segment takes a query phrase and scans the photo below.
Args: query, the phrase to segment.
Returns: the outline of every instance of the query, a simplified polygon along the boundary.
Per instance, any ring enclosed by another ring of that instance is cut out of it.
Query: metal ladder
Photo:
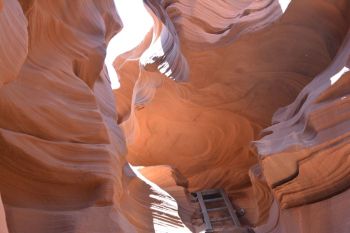
[[[206,227],[206,232],[214,232],[218,230],[216,226],[219,225],[223,226],[225,223],[229,222],[233,223],[236,227],[241,227],[237,214],[236,210],[232,206],[230,201],[224,190],[220,189],[213,189],[197,192],[195,194],[200,206],[203,217]]]

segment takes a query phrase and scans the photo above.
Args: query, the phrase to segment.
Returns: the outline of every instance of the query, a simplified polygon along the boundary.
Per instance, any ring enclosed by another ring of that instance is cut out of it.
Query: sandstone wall
[[[169,80],[158,78],[161,74],[155,69],[152,74],[139,68],[139,61],[130,59],[126,56],[121,59],[123,66],[116,65],[122,83],[134,80],[127,88],[122,87],[115,91],[117,102],[127,95],[131,96],[141,91],[134,83],[152,76],[153,80],[143,85],[142,92],[148,89],[148,83],[153,89],[152,94],[145,103],[132,107],[134,102],[129,98],[131,109],[118,114],[126,119],[124,127],[130,136],[128,159],[132,164],[146,166],[167,164],[176,167],[189,181],[189,190],[196,190],[215,187],[224,187],[236,205],[243,207],[247,210],[246,221],[254,225],[261,225],[268,220],[270,208],[276,198],[280,208],[292,207],[297,204],[287,204],[289,199],[300,203],[289,192],[301,199],[307,198],[304,192],[293,194],[301,184],[312,189],[311,196],[318,192],[330,197],[343,190],[348,177],[346,165],[341,173],[339,188],[330,180],[330,186],[321,181],[325,178],[318,177],[319,181],[305,180],[295,181],[294,186],[279,187],[271,193],[271,179],[277,182],[295,173],[295,165],[280,174],[281,166],[275,171],[266,168],[268,159],[260,161],[263,146],[259,146],[258,153],[251,143],[261,138],[261,130],[271,125],[272,116],[280,108],[293,102],[302,89],[333,62],[349,28],[349,2],[341,0],[331,2],[319,0],[294,0],[283,15],[277,1],[235,1],[216,4],[212,1],[193,1],[158,1],[159,8],[153,9],[153,13],[166,11],[171,21],[167,17],[159,18],[166,25],[173,23],[180,41],[181,51],[189,66],[188,83],[176,83]],[[276,145],[272,146],[268,140],[265,146],[271,148],[283,146],[284,138],[295,135],[295,130],[301,131],[299,122],[295,127],[276,134]],[[322,169],[317,161],[304,170],[313,173],[311,168]],[[280,166],[276,155],[276,162],[272,166]],[[311,130],[307,129],[308,137],[312,137]],[[325,191],[325,185],[333,192]],[[171,64],[175,61],[163,59]],[[262,168],[255,164],[262,163]],[[321,200],[313,197],[313,201]],[[156,85],[150,84],[156,80]],[[333,163],[335,169],[338,163]],[[334,170],[330,169],[328,175]]]
[[[0,210],[0,230],[6,230],[6,224],[10,233],[62,233],[153,232],[160,229],[177,229],[188,232],[178,215],[176,202],[169,194],[138,178],[125,160],[126,146],[124,134],[118,124],[114,98],[104,63],[106,47],[110,39],[121,29],[122,25],[112,0],[60,1],[35,0],[31,1],[3,0],[0,13],[0,73],[1,79],[0,100],[0,191],[2,199]]]
[[[187,192],[216,187],[225,189],[235,206],[246,208],[246,214],[242,221],[244,225],[255,226],[255,232],[297,233],[301,232],[334,233],[347,233],[350,222],[347,206],[349,206],[349,75],[346,71],[349,64],[349,45],[350,3],[346,0],[294,0],[284,15],[277,0],[243,1],[148,1],[144,3],[156,23],[140,46],[116,59],[114,65],[121,80],[121,88],[112,92],[106,67],[103,63],[108,42],[123,26],[111,0],[57,1],[33,0],[0,0],[0,232],[13,233],[181,232],[194,231],[190,220],[196,206],[188,203]],[[145,167],[132,168],[127,162]]]

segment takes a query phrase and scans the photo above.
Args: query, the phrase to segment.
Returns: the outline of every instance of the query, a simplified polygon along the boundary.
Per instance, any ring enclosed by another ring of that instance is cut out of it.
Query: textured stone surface
[[[270,208],[275,197],[278,201],[278,205],[283,208],[306,204],[333,196],[345,189],[349,177],[347,165],[344,161],[348,157],[345,151],[336,151],[337,161],[343,161],[343,170],[335,173],[335,168],[340,168],[333,157],[318,157],[323,163],[315,160],[302,170],[305,175],[289,186],[277,187],[271,194],[272,179],[281,179],[292,175],[282,175],[291,170],[295,173],[294,166],[288,170],[283,167],[283,160],[303,156],[298,152],[289,156],[273,156],[270,160],[275,160],[276,172],[267,167],[269,158],[263,159],[261,163],[262,167],[250,168],[262,158],[263,150],[262,141],[258,142],[259,153],[255,151],[251,141],[259,140],[261,129],[270,125],[273,114],[281,107],[291,103],[303,88],[333,62],[337,62],[335,56],[344,39],[349,27],[349,5],[348,1],[294,0],[283,16],[277,2],[269,1],[244,2],[235,1],[216,4],[211,1],[200,1],[195,3],[187,1],[159,1],[159,5],[166,10],[178,33],[182,53],[187,60],[190,70],[188,83],[181,84],[159,79],[160,73],[155,70],[152,75],[139,70],[137,61],[124,57],[122,67],[116,66],[122,82],[129,82],[128,88],[122,87],[115,91],[117,102],[127,95],[133,96],[141,90],[143,94],[152,87],[152,100],[140,105],[132,105],[128,112],[119,112],[120,117],[126,120],[124,126],[130,136],[128,160],[135,165],[148,166],[168,164],[178,169],[189,181],[189,190],[196,190],[215,187],[224,187],[236,204],[247,209],[246,221],[258,225],[268,221]],[[292,138],[302,126],[296,126],[287,132],[276,129],[276,141],[270,142],[263,139],[266,143],[265,147],[279,148],[289,133]],[[254,32],[253,21],[245,22],[251,17],[262,17],[257,27],[265,29]],[[232,30],[227,28],[226,15],[245,15],[231,20]],[[319,176],[317,181],[308,179],[311,173],[316,174],[319,169],[324,171],[324,176]],[[337,148],[332,147],[330,151],[321,152],[326,156]],[[135,85],[140,79],[143,83],[142,88]],[[210,28],[216,28],[217,32],[210,35]],[[325,109],[330,115],[335,110]],[[332,167],[324,169],[332,161]],[[147,77],[153,77],[152,81],[147,81]],[[323,180],[329,177],[329,184]],[[345,113],[340,118],[347,118]],[[333,137],[336,133],[328,133]]]
[[[204,48],[206,49],[224,44],[230,44],[242,35],[251,32],[264,28],[281,16],[281,10],[279,1],[273,0],[263,0],[255,1],[251,0],[219,1],[219,2],[204,0],[194,2],[190,0],[168,1],[170,0],[159,0],[160,4],[164,7],[176,28],[184,44],[193,48],[202,50]]]
[[[0,88],[0,190],[8,227],[10,233],[43,233],[152,232],[157,229],[172,228],[188,231],[179,218],[176,201],[165,192],[153,188],[154,184],[146,183],[137,177],[125,160],[126,147],[124,134],[118,125],[113,94],[107,74],[103,64],[107,43],[121,28],[121,23],[112,1],[44,1],[40,0],[22,1],[6,0],[0,13],[1,65],[1,81],[6,83]],[[0,230],[5,229],[4,218],[1,203],[0,210]]]
[[[4,209],[3,204],[1,199],[1,195],[0,197],[0,233],[8,233],[6,218]]]
[[[121,88],[112,92],[108,72],[104,63],[107,43],[123,27],[112,0],[66,0],[56,1],[34,0],[0,0],[0,233],[32,233],[195,232],[202,228],[197,204],[191,203],[188,192],[209,188],[225,188],[235,207],[245,207],[246,215],[241,219],[243,226],[254,226],[257,233],[347,233],[350,228],[349,207],[350,162],[349,158],[350,76],[347,72],[350,50],[350,3],[346,0],[293,0],[284,15],[277,0],[191,1],[187,0],[169,1],[143,1],[154,21],[154,26],[139,46],[106,65],[114,65],[121,80]]]
[[[27,21],[22,10],[20,5],[18,1],[5,0],[0,2],[0,55],[1,59],[0,66],[0,87],[4,84],[16,78],[24,61],[27,54],[28,46],[28,34],[26,29],[27,25]]]
[[[276,112],[273,118],[275,124],[264,131],[271,133],[257,142],[262,165],[267,182],[271,188],[281,208],[281,221],[273,232],[348,232],[350,221],[348,213],[344,208],[350,205],[348,197],[349,193],[350,176],[349,131],[349,97],[350,93],[349,84],[350,73],[348,73],[347,62],[350,56],[350,34],[348,33],[341,48],[330,66],[317,76],[302,90],[294,102]],[[304,221],[300,222],[296,219],[296,215],[303,216]],[[320,226],[319,221],[326,221],[324,225]]]

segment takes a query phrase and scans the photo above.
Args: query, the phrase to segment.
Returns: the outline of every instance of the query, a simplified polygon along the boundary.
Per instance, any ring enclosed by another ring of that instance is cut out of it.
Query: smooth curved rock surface
[[[15,27],[1,26],[1,60],[12,65],[7,65],[8,70],[1,69],[1,81],[13,80],[0,88],[0,189],[9,233],[45,233],[150,232],[176,229],[185,232],[189,231],[179,218],[177,202],[167,193],[156,189],[156,185],[141,180],[131,169],[125,159],[126,147],[124,134],[118,125],[114,98],[104,63],[107,42],[121,29],[121,23],[112,1],[69,1],[47,1],[43,0],[25,1],[6,1],[0,13],[0,25],[4,25],[11,19]],[[0,230],[5,227],[1,203],[0,212]],[[9,35],[14,43],[7,44]],[[27,34],[29,43],[26,45]]]
[[[0,198],[0,233],[8,233],[8,231],[6,219],[5,213],[3,205],[1,198],[1,195]]]
[[[189,84],[176,84],[165,79],[150,103],[135,113],[137,121],[133,126],[136,132],[133,136],[135,140],[129,147],[128,159],[132,164],[145,166],[169,164],[177,168],[189,181],[190,191],[211,187],[224,187],[236,199],[240,199],[239,190],[250,185],[249,168],[258,161],[250,142],[258,138],[261,128],[268,126],[274,112],[280,107],[292,102],[302,88],[327,66],[335,55],[347,31],[349,20],[343,17],[349,9],[339,0],[339,5],[328,3],[320,4],[317,0],[301,1],[294,0],[281,19],[265,30],[245,35],[230,45],[223,44],[217,48],[197,51],[183,43],[182,50],[190,67]],[[133,79],[126,73],[131,70],[137,74],[137,62],[124,60],[123,67],[116,67],[122,79]],[[117,101],[119,96],[129,92],[133,88],[123,89],[123,85],[116,91]],[[179,33],[181,42],[187,38]],[[319,21],[324,22],[321,28]],[[144,77],[141,71],[140,78]],[[303,40],[298,39],[303,35]]]
[[[259,1],[250,0],[222,1],[218,2],[205,0],[203,1],[180,0],[178,1],[160,0],[160,4],[164,7],[176,28],[181,38],[183,43],[192,48],[201,49],[206,49],[224,44],[229,44],[244,34],[259,30],[267,26],[280,17],[282,13],[279,1],[275,0],[257,0]]]
[[[0,0],[0,195],[0,233],[29,233],[196,232],[203,228],[198,205],[190,201],[188,192],[210,188],[224,188],[229,195],[234,206],[246,209],[246,215],[240,219],[244,228],[250,226],[258,233],[330,233],[348,233],[350,220],[347,208],[349,204],[349,83],[349,48],[350,2],[346,0],[293,0],[284,15],[277,0],[193,1],[184,0],[170,1],[144,1],[154,21],[153,27],[139,46],[104,65],[107,44],[122,26],[112,0],[56,1],[34,0]],[[121,88],[112,92],[109,75],[120,75]]]
[[[338,194],[319,202],[288,209],[281,210],[275,202],[271,207],[269,220],[264,224],[259,226],[254,229],[256,233],[283,233],[306,232],[315,232],[326,233],[335,232],[344,233],[348,232],[350,222],[349,220],[348,209],[344,207],[347,206],[349,198],[349,189],[344,192]]]
[[[281,201],[284,207],[288,207],[313,202],[339,192],[348,188],[349,170],[347,165],[348,155],[348,135],[349,131],[348,112],[348,98],[349,94],[348,85],[350,76],[346,67],[350,54],[350,32],[343,45],[333,62],[329,67],[304,88],[293,103],[277,111],[272,120],[276,123],[264,131],[272,133],[257,142],[257,147],[262,157],[262,162],[269,185],[276,190],[276,196],[282,198],[286,201]],[[283,186],[290,186],[287,190],[293,190],[293,197],[289,196],[290,191],[284,190]],[[303,190],[298,194],[297,189]]]
[[[128,160],[134,165],[149,166],[168,164],[178,169],[189,181],[189,190],[196,190],[215,187],[223,187],[238,206],[244,207],[259,215],[247,213],[249,223],[261,224],[268,220],[268,211],[272,204],[269,188],[270,181],[268,177],[261,182],[248,172],[251,166],[257,163],[259,159],[251,142],[260,138],[261,129],[269,126],[273,115],[277,109],[290,103],[296,98],[300,91],[332,62],[348,30],[350,21],[348,15],[350,8],[346,1],[331,2],[318,0],[294,0],[281,18],[275,17],[270,18],[270,26],[254,33],[248,28],[237,33],[236,37],[226,38],[228,42],[218,39],[216,44],[204,47],[198,40],[198,48],[193,45],[195,40],[183,31],[191,29],[176,21],[186,17],[195,21],[204,15],[199,8],[204,7],[206,1],[196,4],[181,5],[183,1],[173,3],[169,1],[159,2],[167,11],[173,21],[181,42],[181,50],[188,62],[190,68],[189,83],[178,84],[165,79],[158,85],[152,101],[138,109],[133,108],[132,116],[137,120],[125,131],[133,137],[129,142]],[[122,80],[131,80],[138,75],[142,78],[144,73],[138,71],[138,61],[124,59],[122,67],[115,66]],[[115,91],[117,102],[120,96],[138,92],[135,88],[123,88],[122,84],[120,89]],[[274,12],[274,7],[266,7],[257,15],[262,15]],[[257,194],[249,201],[245,201],[252,191]],[[192,18],[187,8],[195,9]],[[217,22],[207,16],[206,22]],[[239,12],[231,9],[232,16]],[[177,12],[170,11],[177,6]],[[218,10],[216,14],[226,14]],[[218,5],[209,9],[214,11]],[[249,32],[243,36],[240,32]],[[118,112],[122,116],[126,113]],[[249,188],[252,182],[254,187]]]
[[[302,90],[294,102],[276,112],[273,119],[276,124],[264,130],[271,133],[256,143],[260,155],[265,177],[281,208],[279,225],[270,227],[276,232],[334,232],[345,233],[349,230],[350,219],[343,207],[350,205],[348,197],[350,184],[349,153],[349,98],[350,94],[349,83],[350,74],[347,65],[350,55],[350,33],[348,33],[341,48],[330,66],[320,74]],[[296,221],[296,215],[302,216],[308,224]],[[330,223],[320,227],[319,222],[325,219]],[[272,232],[261,230],[257,232]]]
[[[27,21],[21,8],[21,6],[18,1],[6,0],[0,2],[0,55],[1,59],[0,64],[0,87],[4,84],[16,78],[22,66],[27,55],[28,49],[28,40],[27,25]]]

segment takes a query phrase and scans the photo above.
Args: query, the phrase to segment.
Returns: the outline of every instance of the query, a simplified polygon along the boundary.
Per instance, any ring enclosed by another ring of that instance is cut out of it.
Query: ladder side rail
[[[220,192],[222,196],[223,197],[230,214],[231,217],[234,223],[237,227],[240,227],[241,225],[238,218],[236,214],[236,212],[233,208],[229,199],[225,192],[222,190],[220,190]]]
[[[201,192],[197,192],[197,196],[200,206],[201,207],[203,216],[205,223],[207,229],[205,230],[213,230],[210,219],[208,214],[207,209],[204,202],[203,197]]]

